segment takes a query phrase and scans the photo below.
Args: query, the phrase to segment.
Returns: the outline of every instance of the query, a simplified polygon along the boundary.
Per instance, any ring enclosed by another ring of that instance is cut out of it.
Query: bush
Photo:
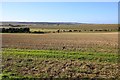
[[[43,33],[45,32],[37,31],[32,32],[35,33]]]
[[[69,32],[72,32],[72,30],[69,30]]]

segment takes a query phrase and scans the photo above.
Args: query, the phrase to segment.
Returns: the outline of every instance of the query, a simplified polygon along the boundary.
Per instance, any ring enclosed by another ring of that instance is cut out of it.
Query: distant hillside
[[[52,24],[67,24],[67,25],[71,24],[69,25],[74,24],[85,24],[87,23],[82,23],[70,22],[0,22],[2,25],[7,25],[11,24],[16,25],[30,25],[35,24],[33,25],[37,24],[35,25],[42,24],[49,24],[47,25]]]
[[[8,27],[6,28],[15,27],[13,28],[17,27],[17,28],[21,27],[24,28],[22,27],[29,28],[31,29],[29,30],[33,30],[34,28],[34,30],[45,29],[53,29],[60,30],[58,29],[65,30],[75,30],[90,31],[96,31],[94,30],[101,31],[106,31],[104,30],[111,31],[118,31],[118,24],[92,24],[82,23],[68,22],[0,22],[2,23],[0,27],[6,27],[4,28]]]

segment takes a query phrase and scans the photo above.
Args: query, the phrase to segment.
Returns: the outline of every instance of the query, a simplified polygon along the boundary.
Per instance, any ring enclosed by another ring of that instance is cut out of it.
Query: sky
[[[0,13],[2,13],[2,18],[1,17],[0,21],[10,21],[33,22],[72,22],[87,23],[104,24],[114,24],[118,23],[118,3],[116,2],[6,2],[2,3],[2,12],[1,11]]]

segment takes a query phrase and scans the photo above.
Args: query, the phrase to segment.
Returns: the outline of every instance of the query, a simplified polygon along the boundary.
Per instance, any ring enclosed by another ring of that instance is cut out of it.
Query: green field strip
[[[65,51],[51,50],[35,50],[21,49],[3,49],[3,56],[9,56],[13,55],[11,56],[23,57],[30,58],[28,57],[37,58],[50,58],[65,59],[72,59],[85,60],[90,61],[88,60],[92,61],[105,62],[117,62],[118,57],[117,54],[113,53],[104,53],[90,52],[73,52],[67,51],[69,52]]]

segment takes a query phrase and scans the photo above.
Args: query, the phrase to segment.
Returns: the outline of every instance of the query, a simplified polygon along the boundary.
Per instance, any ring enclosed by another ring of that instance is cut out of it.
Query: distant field
[[[28,26],[32,32],[35,31],[39,31],[50,32],[54,32],[58,30],[64,31],[62,30],[69,30],[67,31],[72,30],[80,30],[82,32],[91,32],[89,31],[94,32],[97,30],[108,30],[106,31],[102,31],[105,32],[114,32],[118,31],[118,25],[116,24],[72,24],[74,25],[70,24],[59,24],[61,25],[57,24],[50,24],[52,25],[48,24],[50,25],[44,24],[41,24],[37,25],[32,25]]]
[[[43,23],[39,24],[29,24],[25,23],[27,24],[13,23],[4,23],[2,27],[6,28],[7,27],[13,27],[11,28],[16,27],[22,27],[20,28],[25,27],[30,28],[31,33],[32,32],[36,31],[51,32],[57,32],[59,30],[63,32],[69,31],[72,30],[70,31],[75,32],[77,29],[77,32],[97,32],[95,31],[100,32],[117,32],[118,30],[118,24],[60,24],[56,23],[52,24],[48,23],[50,24],[45,23],[47,24],[41,24]]]
[[[47,24],[49,25],[45,24],[37,24],[35,25],[31,25],[28,27],[33,28],[37,28],[50,29],[87,29],[85,30],[94,29],[118,29],[118,25],[116,24],[72,24],[74,25],[70,24]]]

